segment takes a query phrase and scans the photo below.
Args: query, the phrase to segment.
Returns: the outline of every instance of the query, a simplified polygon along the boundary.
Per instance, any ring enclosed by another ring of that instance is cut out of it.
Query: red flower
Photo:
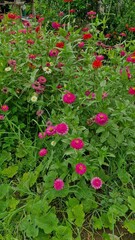
[[[38,25],[35,29],[35,33],[36,31],[38,33],[40,30],[41,26]]]
[[[93,68],[96,68],[94,69],[99,68],[102,66],[102,62],[99,60],[95,60],[92,64]]]
[[[83,35],[83,39],[86,40],[92,38],[92,34],[88,33],[84,34]]]
[[[76,10],[74,9],[70,9],[69,13],[75,13]]]
[[[7,15],[9,19],[16,19],[16,14],[12,13],[8,13],[8,15]]]
[[[56,42],[56,47],[61,48],[65,47],[64,46],[64,42],[58,42],[57,44]]]
[[[135,32],[135,27],[131,27],[127,29],[130,31],[131,32]]]
[[[64,0],[64,2],[73,2],[73,0]]]
[[[29,39],[26,41],[28,42],[26,43],[31,45],[35,43],[34,40],[30,39]]]

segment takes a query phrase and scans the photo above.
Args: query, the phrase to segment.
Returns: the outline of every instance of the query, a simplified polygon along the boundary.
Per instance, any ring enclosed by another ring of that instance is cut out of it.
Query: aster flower
[[[47,82],[46,78],[42,76],[38,77],[37,81],[41,84],[43,84]]]
[[[57,57],[57,56],[59,52],[57,49],[53,49],[49,51],[49,56],[52,57]]]
[[[5,70],[7,72],[11,71],[11,67],[6,67]]]
[[[92,38],[92,34],[88,33],[84,34],[83,33],[83,38],[84,40],[88,40],[88,39]]]
[[[87,170],[86,165],[82,164],[84,163],[79,163],[77,164],[76,165],[75,170],[77,174],[81,175],[85,174],[86,170]]]
[[[38,117],[42,116],[42,115],[44,112],[44,110],[38,110],[36,113],[36,114]]]
[[[31,100],[33,103],[37,102],[37,98],[38,100],[37,96],[33,95],[31,98]]]
[[[84,147],[84,143],[83,140],[79,139],[81,138],[75,138],[77,139],[73,139],[70,144],[71,147],[77,150],[82,149]]]
[[[54,181],[54,186],[55,190],[57,190],[58,191],[63,189],[64,187],[64,183],[62,179],[59,178]]]
[[[92,182],[90,182],[92,187],[95,189],[100,189],[101,188],[103,183],[101,179],[99,177],[95,177],[90,181]]]
[[[59,29],[61,25],[57,22],[52,22],[52,27],[57,30]]]
[[[55,126],[57,127],[54,129],[56,129],[56,133],[59,135],[63,135],[67,134],[69,129],[67,124],[65,123],[61,123]]]
[[[78,45],[79,48],[83,48],[85,44],[84,42],[79,42]]]
[[[95,123],[102,126],[105,125],[108,121],[108,116],[104,113],[100,112],[102,113],[98,113],[95,117]]]

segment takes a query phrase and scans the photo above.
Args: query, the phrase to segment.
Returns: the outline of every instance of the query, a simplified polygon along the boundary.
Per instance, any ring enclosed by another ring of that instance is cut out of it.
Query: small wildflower
[[[1,110],[5,112],[9,110],[9,109],[8,105],[5,104],[1,106]]]
[[[46,134],[49,136],[55,135],[56,133],[56,127],[51,125],[52,126],[48,126],[46,130]]]
[[[11,67],[6,67],[5,70],[7,72],[11,71]]]
[[[56,125],[56,131],[58,135],[63,135],[67,134],[69,129],[67,124],[65,123],[59,123],[61,124]]]
[[[33,102],[37,102],[37,98],[38,100],[37,96],[33,95],[31,98],[32,103]]]
[[[55,140],[54,142],[53,140],[51,143],[52,146],[55,146],[56,144]]]
[[[98,113],[95,117],[95,123],[102,126],[106,124],[108,121],[108,116],[104,113]]]
[[[44,72],[48,74],[52,73],[52,70],[48,67],[44,67],[42,68]]]
[[[47,149],[44,148],[39,151],[39,155],[40,157],[44,157],[48,152]]]
[[[86,165],[85,165],[82,163],[78,163],[75,168],[76,173],[80,175],[81,175],[85,174],[86,170],[87,170]]]
[[[82,149],[84,146],[84,142],[79,138],[75,138],[77,139],[73,139],[70,144],[71,147],[77,150]]]
[[[74,101],[75,103],[76,97],[73,93],[69,92],[63,95],[63,102],[68,104],[72,104]]]
[[[45,138],[46,134],[46,132],[39,132],[38,135],[39,138],[41,139]]]
[[[2,114],[0,114],[0,120],[4,120],[5,116]]]
[[[58,180],[57,178],[54,182],[54,186],[55,190],[59,190],[58,191],[63,189],[64,188],[64,184],[63,180],[58,178]]]
[[[128,93],[131,95],[135,95],[135,87],[130,87]]]
[[[91,186],[95,189],[100,189],[101,188],[103,183],[101,179],[98,177],[94,177],[91,181]]]

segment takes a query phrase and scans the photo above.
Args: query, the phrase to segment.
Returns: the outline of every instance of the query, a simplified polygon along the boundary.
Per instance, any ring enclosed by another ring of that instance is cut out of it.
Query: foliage
[[[110,41],[104,34],[106,27],[106,19],[100,20],[98,16],[90,21],[87,33],[80,27],[76,27],[74,16],[68,15],[62,18],[60,24],[55,22],[48,27],[47,20],[39,16],[23,22],[13,14],[5,16],[0,25],[1,43],[0,70],[1,74],[0,87],[1,91],[0,128],[0,135],[1,139],[0,146],[0,173],[1,177],[0,196],[0,238],[5,240],[38,239],[68,240],[81,239],[81,234],[85,221],[89,217],[89,227],[91,231],[109,228],[112,233],[117,222],[122,221],[124,226],[131,234],[135,234],[134,223],[135,201],[134,179],[135,137],[134,129],[135,125],[134,116],[135,107],[134,102],[135,91],[134,82],[135,71],[134,66],[134,43],[132,39],[134,32],[127,31],[130,42],[125,37],[119,36],[119,43],[113,47],[105,44]],[[76,169],[76,164],[83,163],[88,171],[81,175]],[[92,185],[91,180],[97,176],[101,185]],[[65,130],[58,131],[58,126],[61,122],[65,124]],[[56,179],[60,179],[63,185],[54,185]],[[102,113],[99,121],[95,121],[98,113]],[[101,61],[96,58],[104,57]],[[71,142],[76,139],[75,145]],[[68,102],[70,96],[74,97]],[[67,100],[63,97],[67,94]],[[106,115],[106,121],[102,121]],[[104,26],[99,30],[100,25]]]

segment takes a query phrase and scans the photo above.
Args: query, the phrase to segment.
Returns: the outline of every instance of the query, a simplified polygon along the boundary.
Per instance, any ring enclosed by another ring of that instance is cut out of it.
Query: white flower
[[[36,97],[38,96],[33,95],[31,98],[32,103],[33,102],[36,102],[38,98]]]
[[[7,72],[11,71],[11,67],[6,67],[5,70]]]
[[[51,143],[52,146],[55,146],[56,144],[55,140],[54,142],[53,140]]]
[[[53,71],[48,67],[43,67],[43,71],[44,71],[48,74],[49,74]]]

